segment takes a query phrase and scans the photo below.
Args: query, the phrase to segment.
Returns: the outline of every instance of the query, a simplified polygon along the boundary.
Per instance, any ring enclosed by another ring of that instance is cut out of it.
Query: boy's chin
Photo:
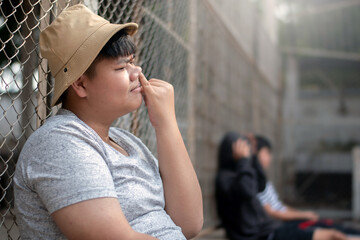
[[[144,103],[145,105],[145,103],[142,98],[141,98],[140,102],[139,100],[136,104],[135,103],[131,112],[138,110],[143,104]]]

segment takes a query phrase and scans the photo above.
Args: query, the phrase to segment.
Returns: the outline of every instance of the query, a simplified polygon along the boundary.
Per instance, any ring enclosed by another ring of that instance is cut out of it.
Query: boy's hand
[[[315,213],[311,211],[307,211],[303,212],[305,218],[311,220],[317,221],[319,219],[319,215],[318,215]]]
[[[251,148],[251,153],[254,155],[258,154],[257,153],[257,145],[256,138],[253,133],[247,133],[246,136],[249,140]]]
[[[172,124],[176,123],[175,109],[174,102],[174,91],[173,87],[170,83],[157,79],[150,79],[148,82],[142,72],[139,76],[139,80],[140,82],[145,103],[148,109],[149,118],[151,123],[155,129],[162,127],[166,127]]]
[[[238,139],[237,141],[232,144],[233,156],[233,158],[237,160],[241,158],[249,158],[250,156],[250,147],[247,141],[242,139]]]

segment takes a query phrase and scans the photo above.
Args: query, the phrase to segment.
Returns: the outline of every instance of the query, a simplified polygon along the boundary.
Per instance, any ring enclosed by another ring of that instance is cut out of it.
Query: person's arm
[[[249,160],[250,159],[243,158],[238,160],[237,165],[237,169],[235,178],[231,181],[230,186],[230,191],[233,193],[234,197],[241,199],[249,199],[255,197],[258,191],[257,190],[258,187],[256,179],[256,174],[254,170],[251,166]]]
[[[255,171],[253,170],[248,162],[250,160],[243,158],[236,160],[238,161],[235,167],[236,172],[225,170],[220,170],[217,175],[216,180],[216,184],[217,194],[221,195],[222,198],[226,197],[227,198],[233,199],[233,201],[237,201],[241,200],[250,199],[256,196],[257,192],[257,186],[256,182]]]
[[[235,178],[231,181],[230,186],[230,191],[233,193],[234,197],[242,199],[247,199],[255,197],[258,191],[258,187],[257,178],[256,172],[251,165],[250,158],[251,153],[250,152],[250,147],[246,140],[238,139],[232,146],[233,158],[236,159],[236,173]]]
[[[283,211],[275,210],[268,204],[267,203],[264,207],[265,211],[271,216],[276,219],[284,221],[297,220],[305,219],[312,220],[316,220],[319,218],[318,215],[312,212],[308,211],[300,211],[293,209],[289,208],[285,208],[287,209]]]
[[[248,199],[255,197],[258,191],[258,187],[256,177],[256,171],[252,168],[249,157],[250,157],[250,149],[248,144],[245,140],[239,139],[233,143],[232,146],[231,152],[234,163],[235,163],[233,169],[220,169],[217,175],[216,180],[216,184],[217,194],[219,194],[223,197],[227,197],[233,199],[233,201]]]
[[[147,240],[156,239],[156,238],[140,233],[134,231],[127,221],[116,198],[98,198],[96,199],[88,200],[71,205],[61,209],[51,214],[55,222],[67,239],[74,240],[84,240],[82,239],[93,240],[103,239],[116,240],[122,239],[131,240],[135,240],[142,239]]]
[[[292,208],[288,206],[286,206],[287,211],[292,212],[294,214],[300,215],[300,217],[302,217],[306,219],[313,220],[318,220],[320,218],[318,214],[312,211],[303,211],[293,208]]]
[[[201,189],[194,169],[188,154],[176,121],[174,102],[174,91],[172,85],[161,80],[153,79],[147,81],[143,74],[139,76],[141,84],[145,102],[148,109],[149,117],[152,124],[155,129],[157,142],[157,148],[160,172],[163,182],[165,198],[165,209],[177,226],[180,226],[186,238],[191,238],[197,235],[201,230],[203,223],[203,207]]]
[[[256,169],[257,175],[258,192],[263,192],[266,186],[267,178],[263,168],[261,165],[257,156],[257,145],[256,138],[253,133],[249,133],[246,135],[251,147],[252,157],[252,166]]]

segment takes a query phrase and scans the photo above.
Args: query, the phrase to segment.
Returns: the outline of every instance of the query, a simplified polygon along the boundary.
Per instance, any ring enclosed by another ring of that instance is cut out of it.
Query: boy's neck
[[[110,142],[109,135],[109,130],[112,123],[115,119],[114,119],[99,112],[95,112],[90,110],[83,110],[86,108],[78,108],[74,107],[64,106],[63,108],[68,110],[72,112],[81,120],[95,131],[104,142],[108,143]]]

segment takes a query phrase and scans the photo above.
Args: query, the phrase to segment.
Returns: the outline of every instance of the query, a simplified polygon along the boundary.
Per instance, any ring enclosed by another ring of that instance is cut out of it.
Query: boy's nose
[[[137,80],[138,79],[141,72],[142,72],[142,68],[139,66],[134,66],[130,75],[130,80],[133,81]]]

